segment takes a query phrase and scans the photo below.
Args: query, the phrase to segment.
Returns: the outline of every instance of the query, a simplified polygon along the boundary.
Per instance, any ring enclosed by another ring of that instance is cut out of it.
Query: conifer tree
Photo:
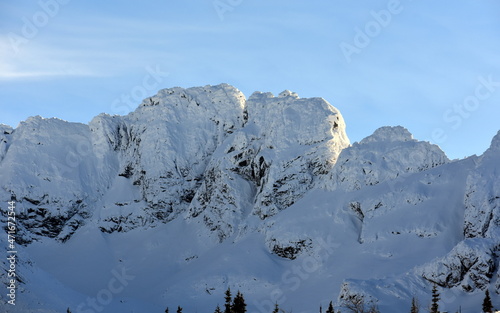
[[[237,294],[234,299],[231,308],[231,313],[245,313],[246,311],[246,304],[243,295],[238,290]]]
[[[485,292],[485,297],[483,301],[482,308],[483,312],[487,313],[491,313],[493,312],[493,308],[489,292],[488,288]]]
[[[335,313],[333,306],[332,301],[330,301],[328,308],[326,312],[327,313]]]
[[[232,298],[230,289],[229,286],[225,293],[225,309],[224,313],[231,313],[231,304]]]
[[[349,311],[353,313],[365,313],[365,304],[364,297],[356,294],[357,295],[351,295],[346,298],[342,299],[342,305]]]
[[[178,305],[177,312],[178,313],[182,313],[182,308],[179,306]]]
[[[169,313],[169,308],[167,307],[165,311],[165,313]]]
[[[69,307],[67,309],[67,313],[72,313]]]
[[[219,305],[217,305],[216,310],[215,309],[214,313],[222,313],[221,309],[220,309]]]
[[[440,299],[440,295],[437,289],[437,285],[435,283],[433,286],[432,293],[432,297],[431,308],[430,313],[439,313],[439,305],[438,303]]]
[[[279,307],[277,301],[275,304],[275,307],[272,313],[279,313]]]
[[[411,308],[411,309],[410,313],[419,313],[420,307],[418,301],[414,296],[412,299]]]
[[[367,313],[380,313],[380,312],[376,303],[371,303],[368,309]]]

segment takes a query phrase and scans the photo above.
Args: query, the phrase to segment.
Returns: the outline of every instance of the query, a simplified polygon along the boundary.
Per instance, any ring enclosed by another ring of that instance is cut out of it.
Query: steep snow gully
[[[286,311],[313,312],[333,301],[341,311],[343,300],[355,294],[376,302],[381,312],[408,312],[413,296],[427,307],[432,287],[436,283],[441,293],[441,311],[478,312],[486,289],[491,292],[494,306],[499,307],[500,281],[500,131],[485,154],[452,161],[435,145],[414,139],[405,127],[383,127],[361,141],[350,145],[341,113],[322,98],[301,99],[296,93],[285,91],[278,95],[256,92],[247,99],[237,88],[224,84],[215,86],[164,89],[143,101],[135,111],[125,116],[98,115],[87,125],[33,116],[14,128],[0,124],[0,207],[4,233],[0,238],[5,256],[0,263],[3,288],[0,306],[2,312],[96,312],[160,312],[182,306],[185,312],[213,312],[228,287],[245,295],[249,312],[271,312],[276,302]]]

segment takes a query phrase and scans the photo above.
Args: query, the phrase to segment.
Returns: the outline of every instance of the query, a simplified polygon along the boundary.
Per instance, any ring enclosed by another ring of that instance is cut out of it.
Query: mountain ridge
[[[479,292],[488,287],[500,293],[498,266],[500,243],[500,186],[498,180],[500,152],[500,132],[493,138],[491,146],[482,156],[450,161],[436,145],[416,140],[404,127],[381,127],[370,136],[351,145],[345,131],[345,123],[339,111],[322,98],[303,99],[288,89],[277,96],[257,91],[247,99],[238,89],[226,84],[215,86],[164,89],[144,100],[135,111],[125,116],[98,115],[88,125],[38,117],[29,118],[15,129],[5,125],[0,127],[0,199],[5,203],[13,199],[19,207],[17,233],[23,256],[20,273],[26,283],[21,285],[26,295],[26,308],[35,309],[37,302],[46,303],[44,312],[65,309],[62,299],[40,300],[47,295],[40,287],[42,277],[58,290],[70,289],[69,303],[76,307],[85,302],[86,297],[97,295],[111,273],[124,265],[136,279],[106,306],[106,312],[121,311],[126,304],[156,310],[164,306],[182,304],[192,310],[200,307],[187,300],[192,298],[201,306],[212,306],[228,286],[241,289],[255,299],[250,310],[261,311],[276,302],[305,310],[301,297],[316,306],[336,299],[339,304],[350,294],[357,293],[378,299],[383,313],[401,310],[412,294],[427,299],[432,281],[458,297],[443,304],[451,307],[478,303]],[[93,244],[100,253],[88,265],[77,260],[91,253]],[[72,256],[76,269],[64,268],[64,258]],[[93,287],[80,272],[86,273],[100,283]],[[142,293],[149,279],[155,290]],[[136,252],[125,246],[127,241],[136,243]],[[45,251],[62,257],[52,259],[44,255]],[[2,219],[6,219],[6,210],[2,207]],[[5,279],[6,261],[1,276]]]

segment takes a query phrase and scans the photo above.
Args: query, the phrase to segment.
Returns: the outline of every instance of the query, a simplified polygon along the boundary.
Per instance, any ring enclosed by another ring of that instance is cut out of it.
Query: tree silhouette
[[[417,299],[414,297],[413,296],[412,300],[410,313],[419,313],[420,307],[420,306]]]
[[[272,313],[279,313],[279,307],[277,301],[275,304],[275,307]]]
[[[225,309],[224,313],[231,313],[231,300],[232,300],[230,288],[228,286],[228,288],[225,293]]]
[[[246,304],[243,295],[238,290],[237,294],[234,299],[231,308],[231,313],[245,313],[246,311]]]
[[[433,286],[432,293],[432,297],[431,308],[430,313],[439,313],[439,305],[438,303],[440,299],[440,295],[437,289],[437,285],[435,283]]]
[[[376,299],[374,302],[373,300],[368,302],[369,303],[365,303],[364,297],[361,295],[356,294],[354,295],[350,295],[346,298],[342,299],[342,306],[346,308],[348,310],[353,313],[378,313],[380,312],[376,303]]]
[[[371,303],[368,309],[367,313],[380,313],[380,312],[376,303]]]
[[[335,313],[333,306],[332,301],[330,301],[328,308],[326,312],[327,313]]]
[[[493,311],[493,307],[490,296],[488,288],[485,292],[485,297],[483,301],[482,308],[483,312],[488,313],[492,313]]]
[[[363,296],[357,295],[358,294],[354,295],[350,295],[346,298],[342,300],[342,302],[343,306],[351,312],[354,313],[364,313],[365,311],[365,305]]]

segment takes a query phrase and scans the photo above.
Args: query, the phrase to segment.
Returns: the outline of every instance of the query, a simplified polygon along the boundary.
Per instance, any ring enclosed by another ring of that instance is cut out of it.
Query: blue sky
[[[422,0],[358,1],[265,1],[255,0],[131,1],[108,1],[44,0],[29,2],[0,0],[0,122],[14,127],[29,116],[58,117],[69,121],[87,123],[98,113],[124,114],[136,108],[144,96],[155,94],[158,89],[176,86],[185,87],[224,83],[233,84],[248,97],[255,91],[269,91],[276,94],[288,88],[303,97],[323,97],[342,112],[347,124],[348,135],[352,142],[361,140],[380,126],[401,125],[409,129],[415,138],[436,143],[453,159],[482,153],[500,128],[500,2],[495,0],[475,1],[426,1]]]

